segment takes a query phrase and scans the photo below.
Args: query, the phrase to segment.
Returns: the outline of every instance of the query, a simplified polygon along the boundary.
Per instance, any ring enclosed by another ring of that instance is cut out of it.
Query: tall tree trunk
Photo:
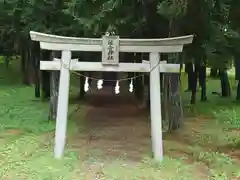
[[[27,65],[28,77],[29,85],[32,84],[34,80],[33,75],[34,75],[32,70],[32,66],[31,51],[30,40],[28,40],[28,45],[26,50],[27,52]]]
[[[168,77],[169,78],[167,74],[165,74],[161,73],[160,75],[161,87],[162,97],[161,95],[162,99],[161,98],[162,102],[162,114],[163,122],[167,124],[167,123],[170,124],[169,122],[168,109],[169,105],[168,101],[169,93],[169,81]],[[166,54],[161,54],[161,59],[166,60],[168,59],[168,55]]]
[[[228,76],[227,71],[226,69],[222,69],[221,71],[220,69],[220,77],[221,85],[222,93],[222,97],[230,97],[231,95],[231,89],[229,80]]]
[[[218,74],[219,70],[218,68],[211,68],[210,73],[210,77],[214,78],[218,78],[219,72]]]
[[[199,80],[201,88],[201,101],[207,101],[206,86],[206,65],[202,65],[201,67],[200,65],[199,74]]]
[[[235,63],[235,80],[239,81],[238,82],[237,91],[236,100],[239,101],[240,101],[240,53],[235,53],[234,57]]]
[[[183,117],[183,108],[181,95],[180,84],[180,72],[178,73],[167,73],[163,76],[166,77],[168,79],[169,83],[169,88],[168,107],[169,127],[169,131],[177,130],[181,126]],[[178,23],[176,19],[175,21],[174,19],[169,22],[169,37],[178,36],[178,34],[179,36],[177,26],[178,28]],[[168,62],[173,63],[180,63],[180,58],[179,53],[173,53],[168,56]]]
[[[79,76],[79,100],[83,100],[85,96],[86,92],[84,91],[85,77],[83,76]],[[79,54],[79,61],[83,62],[84,61],[91,61],[91,60],[88,56],[88,52],[81,52],[83,53]],[[86,72],[79,72],[83,75],[86,75]],[[90,81],[89,84],[91,84]]]
[[[125,53],[124,56],[124,62],[127,61],[125,62],[130,62],[134,63],[135,62],[135,58],[134,53]],[[128,72],[127,74],[127,78],[130,78],[135,76],[135,73],[133,72]],[[132,79],[134,87],[136,84],[136,80],[134,79]],[[128,79],[128,82],[126,83],[130,84],[131,83],[131,79]],[[136,88],[134,88],[134,93],[137,93],[135,92]]]
[[[203,49],[202,50],[200,58],[201,57],[202,57],[199,68],[199,83],[201,87],[201,101],[207,101],[206,85],[206,79],[207,75],[206,74],[206,70],[207,66],[206,65],[207,57]]]
[[[237,91],[236,100],[239,101],[240,101],[240,80],[238,80]]]
[[[9,69],[10,60],[10,56],[5,56],[4,59],[5,68],[8,69]]]
[[[143,99],[143,94],[144,92],[143,89],[144,88],[143,85],[142,81],[143,83],[142,75],[141,77],[135,78],[135,95],[137,99],[141,102]],[[142,54],[140,53],[136,53],[135,58],[135,62],[138,63],[142,63]],[[137,72],[136,74],[135,72],[135,76],[138,76],[142,73]]]
[[[50,72],[45,70],[43,71],[41,71],[41,80],[42,94],[42,98],[45,99],[50,97]],[[51,56],[50,51],[42,50],[41,51],[41,60],[47,60],[51,59],[49,57]]]
[[[150,79],[149,74],[144,74],[143,79],[143,94],[144,94],[143,104],[149,111],[150,107]],[[142,57],[144,57],[141,59],[148,60],[149,60],[149,54],[147,53],[143,53]]]
[[[50,106],[48,119],[51,120],[56,120],[57,112],[58,93],[59,89],[59,80],[60,72],[58,71],[52,71],[50,77],[50,96],[51,94],[50,101]],[[51,60],[53,60],[55,58],[62,58],[58,56],[62,53],[58,52],[52,52],[51,55]]]
[[[180,85],[180,73],[167,73],[163,76],[167,79],[169,85],[168,86],[169,90],[168,88],[168,110],[169,126],[169,130],[170,132],[176,130],[180,127],[182,123],[183,113],[183,108],[181,96]],[[178,61],[178,54],[175,54],[170,60],[171,63],[177,63]]]
[[[162,110],[162,117],[165,122],[169,124],[169,127],[170,127],[168,112],[169,102],[169,78],[168,80],[169,76],[167,74],[163,74],[163,83],[162,88],[163,88],[162,90],[163,94],[162,98],[163,96],[162,100],[163,104],[162,102],[163,105]],[[171,128],[167,128],[169,129]]]
[[[183,112],[183,108],[182,101],[180,93],[180,77],[178,74],[174,73],[169,76],[170,77],[169,92],[169,104],[168,109],[169,107],[169,115],[168,113],[169,119],[169,131],[176,130],[181,127],[182,122]]]
[[[29,65],[30,61],[29,63],[30,59],[29,61],[28,47],[26,46],[22,46],[21,49],[21,55],[20,53],[21,59],[21,68],[23,76],[23,84],[28,85],[30,85],[29,69]]]
[[[191,78],[192,83],[191,86],[192,86],[191,89],[192,92],[191,97],[190,103],[193,104],[197,103],[196,102],[196,98],[197,86],[197,71],[195,63],[194,66],[195,67],[192,73]]]
[[[79,97],[80,100],[84,99],[86,92],[84,90],[84,86],[85,80],[84,76],[80,76],[80,82],[79,80],[80,84],[80,88]],[[85,72],[81,72],[81,74],[85,75]]]
[[[184,91],[191,91],[194,83],[193,80],[192,76],[193,77],[194,76],[193,73],[193,63],[192,62],[188,62],[187,64],[186,62],[185,71],[187,74],[188,80],[187,78],[188,82],[187,80],[188,84],[188,88]]]
[[[36,98],[40,98],[40,44],[36,42],[32,42],[31,47],[32,62],[34,74],[34,78],[35,90],[35,96]]]

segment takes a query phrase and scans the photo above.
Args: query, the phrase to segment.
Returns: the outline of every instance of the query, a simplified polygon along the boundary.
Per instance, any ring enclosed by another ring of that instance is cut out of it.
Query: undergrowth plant
[[[227,128],[232,128],[236,129],[240,128],[240,112],[235,109],[237,108],[234,108],[230,109],[221,109],[217,111],[216,111],[213,113],[215,118],[216,118],[217,123],[222,124]]]

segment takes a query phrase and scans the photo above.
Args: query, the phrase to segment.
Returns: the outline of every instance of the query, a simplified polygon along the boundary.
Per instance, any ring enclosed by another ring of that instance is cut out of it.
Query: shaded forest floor
[[[187,105],[190,98],[190,93],[183,93],[185,105],[185,120],[184,127],[179,131],[172,134],[164,133],[164,160],[161,164],[151,161],[150,119],[147,111],[139,108],[136,102],[130,95],[118,97],[111,95],[111,90],[88,94],[86,102],[75,101],[77,89],[73,78],[71,93],[71,99],[69,107],[69,114],[72,114],[69,120],[67,146],[65,156],[62,160],[53,160],[53,143],[55,124],[47,121],[48,103],[34,98],[34,88],[24,86],[18,81],[19,73],[12,67],[5,72],[0,62],[0,97],[1,101],[0,108],[0,179],[7,180],[21,180],[25,179],[38,180],[72,179],[81,180],[105,179],[109,180],[118,179],[148,179],[157,180],[161,179],[184,180],[210,179],[215,180],[240,179],[240,106],[234,102],[234,98],[225,99],[211,94],[211,92],[220,90],[220,84],[219,80],[208,80],[208,102],[198,102],[195,107]],[[78,106],[80,110],[74,112]]]

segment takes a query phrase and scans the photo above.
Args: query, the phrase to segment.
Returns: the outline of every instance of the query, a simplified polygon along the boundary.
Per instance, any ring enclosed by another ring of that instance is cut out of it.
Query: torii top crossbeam
[[[152,39],[125,39],[119,38],[119,52],[137,52],[141,53],[154,52],[162,52],[169,53],[178,52],[182,52],[183,48],[183,45],[187,44],[191,44],[193,39],[193,35],[187,35],[189,36],[184,36],[168,38]],[[63,50],[78,51],[98,51],[98,52],[102,51],[102,38],[85,38],[69,37],[63,36],[53,35],[30,31],[31,40],[40,42],[41,49],[63,51]]]

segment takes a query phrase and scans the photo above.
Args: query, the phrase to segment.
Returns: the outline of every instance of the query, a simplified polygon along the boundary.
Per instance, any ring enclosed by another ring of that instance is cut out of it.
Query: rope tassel
[[[120,92],[120,90],[119,81],[116,82],[115,90],[115,94],[119,94]]]
[[[88,77],[85,78],[84,90],[85,92],[89,91],[89,88]]]
[[[133,90],[133,80],[132,78],[129,86],[129,92],[131,92],[132,94]]]
[[[97,83],[97,89],[99,90],[103,88],[102,84],[103,86],[103,80],[98,80]]]

